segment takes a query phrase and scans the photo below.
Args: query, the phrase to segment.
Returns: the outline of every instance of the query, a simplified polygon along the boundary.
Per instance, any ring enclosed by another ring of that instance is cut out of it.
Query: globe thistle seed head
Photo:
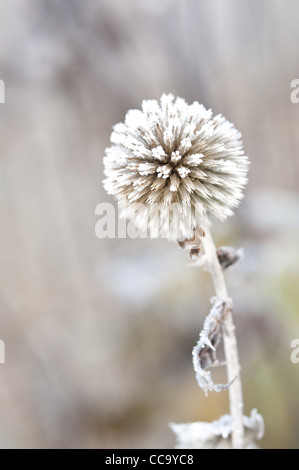
[[[166,228],[168,238],[191,237],[195,227],[203,222],[203,215],[207,220],[211,214],[222,220],[233,214],[233,208],[237,206],[242,198],[243,189],[247,181],[247,174],[249,162],[243,151],[241,135],[230,122],[220,115],[213,116],[212,112],[197,102],[189,105],[181,98],[163,94],[159,102],[155,100],[143,100],[142,110],[129,110],[125,118],[125,122],[116,124],[111,135],[111,146],[106,149],[104,159],[105,175],[104,186],[108,193],[115,196],[124,215],[133,220],[139,229],[150,229],[150,235]]]

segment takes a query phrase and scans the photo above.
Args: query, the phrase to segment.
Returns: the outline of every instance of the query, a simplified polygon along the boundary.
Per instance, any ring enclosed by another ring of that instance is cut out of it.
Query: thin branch
[[[224,349],[226,361],[227,373],[228,382],[232,382],[228,390],[229,394],[230,412],[232,419],[232,447],[236,449],[242,449],[244,441],[243,412],[243,403],[242,388],[240,376],[240,365],[238,355],[237,342],[235,332],[235,328],[231,312],[229,312],[225,318],[223,326],[223,333]],[[217,297],[224,301],[228,301],[228,294],[222,270],[217,256],[217,252],[209,228],[205,226],[205,236],[202,237],[204,251],[205,251],[207,266],[212,276]]]

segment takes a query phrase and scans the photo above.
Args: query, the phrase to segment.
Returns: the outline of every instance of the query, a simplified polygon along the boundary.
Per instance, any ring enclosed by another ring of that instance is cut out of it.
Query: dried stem
[[[227,371],[228,382],[233,381],[228,390],[229,394],[230,412],[232,419],[232,447],[235,449],[242,449],[244,438],[243,415],[243,405],[242,386],[240,376],[240,367],[238,355],[237,342],[235,332],[235,328],[231,312],[229,312],[225,319],[223,327],[223,337]],[[208,268],[212,276],[217,297],[222,300],[228,300],[228,295],[224,279],[223,272],[218,259],[215,246],[210,232],[208,227],[205,227],[205,235],[202,239],[207,261]]]

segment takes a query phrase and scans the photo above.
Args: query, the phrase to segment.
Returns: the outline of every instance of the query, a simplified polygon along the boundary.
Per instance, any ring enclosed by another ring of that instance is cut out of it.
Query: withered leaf
[[[232,247],[231,247],[224,246],[217,249],[217,254],[219,262],[222,268],[222,270],[224,270],[238,262],[241,258],[243,254],[243,249],[238,249],[238,250]]]
[[[231,437],[232,431],[232,419],[230,415],[223,415],[219,420],[208,423],[210,422],[176,423],[170,423],[170,427],[176,435],[177,440],[177,444],[176,448],[189,449],[231,449],[232,447]],[[263,437],[264,431],[264,421],[262,416],[258,413],[256,409],[252,409],[250,416],[243,416],[244,434],[244,449],[253,449],[258,448],[254,440],[259,440]]]
[[[194,251],[198,253],[200,251],[202,243],[202,237],[204,236],[204,232],[202,228],[198,226],[198,227],[194,229],[194,234],[192,238],[178,241],[179,246],[184,249],[190,249],[190,251]]]
[[[209,314],[205,319],[203,328],[199,336],[199,340],[192,352],[194,369],[196,374],[196,378],[199,385],[207,395],[207,391],[221,391],[229,386],[232,382],[225,385],[219,384],[214,384],[210,371],[204,370],[209,367],[217,364],[216,353],[216,349],[220,342],[221,338],[221,328],[227,314],[232,311],[232,300],[228,299],[224,301],[218,298],[213,298],[212,300],[213,306]]]

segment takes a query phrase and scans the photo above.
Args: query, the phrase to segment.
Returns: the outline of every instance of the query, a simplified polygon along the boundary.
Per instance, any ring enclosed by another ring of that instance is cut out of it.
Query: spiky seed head
[[[248,158],[244,155],[241,135],[230,122],[221,115],[213,116],[212,112],[197,102],[188,105],[184,99],[168,94],[163,94],[159,102],[155,100],[143,100],[142,110],[129,110],[125,118],[125,122],[116,124],[111,135],[111,146],[106,149],[104,159],[105,175],[104,186],[108,193],[115,196],[125,217],[131,219],[139,229],[150,229],[150,233],[155,234],[166,229],[168,238],[175,239],[182,237],[190,238],[196,226],[213,215],[222,220],[233,214],[233,208],[237,206],[242,198],[249,164]]]

